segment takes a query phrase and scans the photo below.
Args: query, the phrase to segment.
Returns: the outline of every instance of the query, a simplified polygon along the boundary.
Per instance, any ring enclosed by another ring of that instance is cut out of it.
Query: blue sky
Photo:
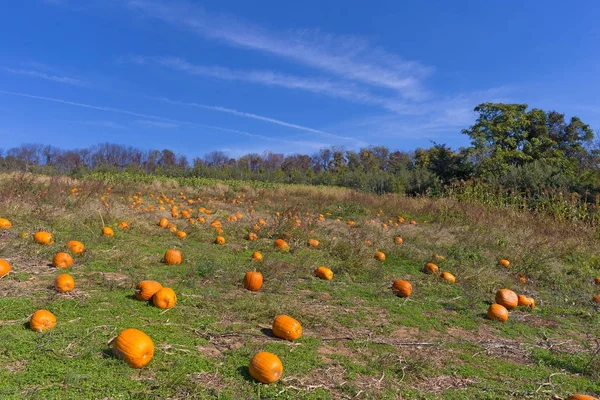
[[[0,147],[6,148],[25,143],[43,143],[65,148],[85,147],[106,141],[148,149],[168,148],[194,158],[219,149],[235,157],[251,152],[313,153],[323,146],[335,145],[354,150],[368,145],[386,145],[392,149],[409,150],[435,142],[457,147],[468,144],[468,138],[459,132],[474,122],[473,107],[484,101],[517,102],[578,116],[595,129],[600,129],[600,4],[596,0],[504,1],[305,1],[301,2],[224,0],[217,1],[117,0],[24,0],[6,2],[0,15]]]

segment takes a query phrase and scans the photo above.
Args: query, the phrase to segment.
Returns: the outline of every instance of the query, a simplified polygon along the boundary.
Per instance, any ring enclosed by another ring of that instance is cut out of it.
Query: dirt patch
[[[18,373],[24,371],[28,362],[28,360],[18,360],[4,366],[9,372],[14,373]]]
[[[442,375],[435,377],[430,377],[415,384],[412,387],[416,389],[432,393],[440,393],[447,390],[454,389],[464,389],[469,386],[474,384],[477,381],[470,379],[464,378],[448,375]]]
[[[212,344],[209,344],[205,345],[197,345],[196,348],[197,351],[204,356],[210,358],[214,358],[219,357],[223,354]]]

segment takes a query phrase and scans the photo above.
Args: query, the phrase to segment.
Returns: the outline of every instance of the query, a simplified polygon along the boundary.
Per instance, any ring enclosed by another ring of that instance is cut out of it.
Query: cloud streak
[[[88,86],[88,83],[81,80],[69,77],[52,75],[42,72],[31,70],[20,69],[16,69],[5,67],[3,68],[6,72],[17,75],[22,75],[37,78],[60,83],[77,86],[84,87]]]

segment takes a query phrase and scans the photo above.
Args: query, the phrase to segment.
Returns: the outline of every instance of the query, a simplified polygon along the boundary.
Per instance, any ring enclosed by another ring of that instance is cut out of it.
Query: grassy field
[[[600,395],[600,312],[592,298],[600,292],[593,279],[600,275],[599,233],[582,225],[559,223],[546,217],[450,200],[369,195],[342,189],[295,186],[253,187],[241,184],[186,187],[167,181],[148,183],[119,182],[108,189],[106,183],[20,175],[0,176],[0,216],[12,220],[12,230],[0,232],[0,257],[10,262],[13,270],[0,280],[0,398],[5,399],[463,399],[564,399],[575,393]],[[134,369],[113,356],[108,342],[125,328],[139,328],[153,339],[155,356],[143,369]],[[506,323],[486,319],[486,311],[501,287],[535,297],[537,308],[512,310]],[[283,379],[272,385],[259,384],[250,377],[247,366],[254,353],[264,350],[277,354],[284,364]],[[179,303],[172,309],[162,310],[133,297],[136,282],[147,279],[156,280],[176,291]],[[270,327],[275,315],[288,314],[302,323],[304,336],[293,343],[273,337]],[[66,271],[50,266],[51,259],[71,239],[83,242],[87,251]],[[38,309],[49,309],[57,318],[56,328],[40,334],[29,329],[29,316]],[[457,278],[455,285],[422,271],[435,252],[446,257],[439,270],[452,272]],[[246,291],[241,284],[245,271],[260,270],[266,282],[259,292]],[[65,271],[74,277],[77,289],[64,295],[53,288],[54,278]],[[396,297],[389,288],[395,279],[408,279],[414,287],[411,298]],[[183,264],[168,266],[160,261],[170,247],[182,250]],[[189,235],[184,240],[156,224],[164,216]],[[42,246],[32,241],[32,234],[43,229],[55,236],[54,245]],[[172,217],[167,198],[181,210],[192,208],[192,221]],[[330,267],[335,275],[331,282],[315,278],[314,271],[320,264]],[[209,224],[217,218],[222,222],[226,245],[214,244],[217,233]],[[261,217],[266,223],[255,242],[245,239]],[[283,252],[273,248],[274,239],[287,238],[291,251]],[[104,225],[114,228],[113,238],[99,235]],[[263,253],[263,263],[250,260],[254,250]],[[379,249],[387,255],[384,263],[373,259]],[[321,241],[317,248],[306,246],[309,237]],[[500,258],[512,261],[509,269],[497,265]],[[129,230],[119,230],[119,221],[128,221]],[[227,219],[239,212],[243,216],[235,222]],[[393,243],[396,236],[404,238],[402,245]],[[210,214],[198,213],[200,207],[211,210]]]

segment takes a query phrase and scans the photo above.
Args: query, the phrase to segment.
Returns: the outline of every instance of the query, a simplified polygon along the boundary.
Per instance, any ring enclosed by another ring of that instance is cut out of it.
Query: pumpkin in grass
[[[114,236],[114,232],[112,228],[108,227],[103,227],[102,230],[102,234],[103,236],[112,237]]]
[[[505,307],[510,310],[516,308],[518,305],[518,298],[517,294],[513,291],[509,289],[504,288],[499,290],[496,294],[495,299],[496,303]]]
[[[598,304],[600,304],[600,295],[597,295],[593,297],[593,301]]]
[[[0,230],[8,230],[12,228],[12,224],[10,220],[4,218],[0,218]]]
[[[224,245],[226,242],[225,238],[222,236],[217,236],[216,240],[215,238],[215,243],[219,245]]]
[[[434,253],[432,256],[432,260],[436,262],[441,262],[445,260],[445,256],[441,255],[437,253]]]
[[[594,281],[596,285],[600,285],[600,277],[596,277]]]
[[[9,263],[5,260],[4,259],[0,259],[0,278],[1,278],[6,275],[11,271],[11,267]]]
[[[250,232],[247,237],[248,240],[251,241],[256,241],[258,239],[258,235],[256,233],[252,232]]]
[[[408,297],[411,295],[412,291],[412,286],[409,281],[403,280],[396,280],[392,285],[392,290],[397,296],[404,297]]]
[[[315,276],[325,280],[332,280],[334,275],[332,270],[323,266],[319,266],[316,270],[315,272]]]
[[[68,268],[73,265],[73,260],[72,258],[68,253],[64,252],[58,252],[54,257],[52,261],[53,266],[54,266],[58,268]]]
[[[308,242],[308,246],[313,247],[318,247],[320,243],[318,240],[314,239],[309,239]]]
[[[498,262],[499,265],[505,267],[505,268],[509,268],[510,266],[510,261],[506,259],[500,259]]]
[[[249,373],[254,379],[262,383],[268,384],[273,383],[279,380],[283,374],[283,366],[281,360],[275,354],[268,352],[258,352],[251,360],[249,366]]]
[[[273,246],[281,250],[289,250],[289,245],[285,240],[281,239],[276,239]]]
[[[259,272],[253,271],[249,271],[251,272],[246,272],[244,279],[244,287],[248,290],[252,291],[256,291],[260,290],[263,284],[263,277],[261,273]]]
[[[48,232],[42,231],[41,231],[34,234],[34,239],[37,243],[45,245],[49,245],[54,243],[54,238],[52,234]]]
[[[71,275],[67,274],[61,274],[59,275],[58,275],[55,281],[55,287],[58,291],[63,292],[67,292],[73,290],[75,286],[75,284],[74,280]]]
[[[161,218],[159,221],[158,225],[163,228],[167,228],[169,222],[167,218]]]
[[[508,319],[509,315],[507,308],[502,305],[494,303],[489,306],[488,310],[487,315],[489,319],[504,322]]]
[[[170,249],[168,250],[167,250],[164,256],[164,262],[169,265],[173,265],[180,264],[182,261],[182,255],[180,250],[174,249]]]
[[[56,317],[50,311],[46,310],[38,310],[31,316],[30,321],[30,328],[35,331],[40,332],[52,329],[56,323]]]
[[[600,400],[597,398],[592,396],[580,394],[576,394],[568,397],[567,400]]]
[[[134,368],[141,368],[149,363],[153,357],[154,353],[154,345],[152,339],[142,331],[130,328],[121,332],[115,339],[112,344],[113,348],[113,352],[117,358],[122,359],[129,365]]]
[[[416,225],[417,224],[415,220],[412,220],[408,223],[411,225]]]
[[[396,236],[394,239],[394,243],[397,244],[401,244],[403,243],[403,239],[399,236]]]
[[[293,318],[286,315],[278,315],[274,320],[272,325],[272,329],[273,333],[276,337],[284,339],[290,341],[294,341],[302,336],[302,327],[299,321]]]
[[[374,258],[379,261],[385,261],[386,257],[385,253],[381,252],[383,251],[379,251],[375,253]]]
[[[177,302],[177,298],[175,293],[172,289],[167,287],[163,287],[156,292],[152,297],[153,303],[157,307],[163,309],[169,309],[175,306]]]
[[[151,299],[154,294],[164,287],[159,282],[150,280],[145,280],[139,282],[136,286],[135,291],[135,295],[136,299],[143,301],[147,301]]]
[[[439,272],[439,268],[436,264],[432,263],[426,263],[424,267],[424,272],[428,274],[436,274]]]
[[[252,260],[260,262],[261,261],[263,261],[263,257],[261,253],[257,251],[254,251],[252,255]]]
[[[126,221],[122,221],[120,222],[119,222],[118,226],[121,230],[125,230],[129,229],[130,226],[129,225]]]
[[[456,279],[454,275],[449,272],[445,271],[441,274],[441,278],[446,281],[450,283],[455,283],[456,281]]]
[[[78,255],[82,254],[85,250],[85,246],[80,242],[78,241],[72,240],[67,243],[67,248],[74,254]]]
[[[533,308],[535,307],[535,303],[534,298],[523,295],[518,295],[518,306],[523,306]]]
[[[176,236],[182,239],[185,239],[187,237],[187,233],[183,231],[177,231],[176,234]]]

